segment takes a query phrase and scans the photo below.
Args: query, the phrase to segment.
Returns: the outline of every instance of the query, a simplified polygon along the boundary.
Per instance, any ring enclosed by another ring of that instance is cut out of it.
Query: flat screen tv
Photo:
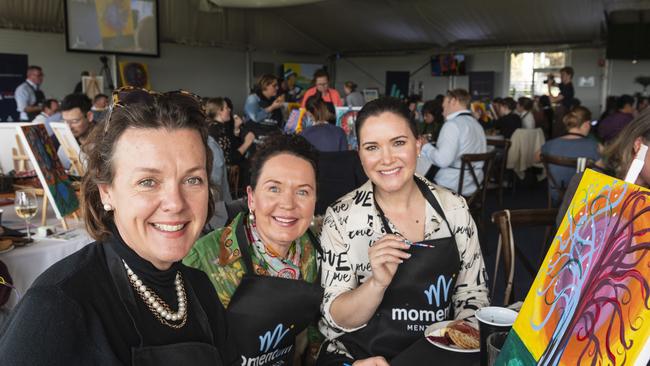
[[[158,0],[64,0],[65,10],[66,46],[68,51],[90,52],[106,54],[118,54],[159,57],[158,6]]]
[[[466,75],[466,64],[465,55],[461,54],[444,54],[440,55],[435,55],[431,57],[431,70],[432,76],[461,76]]]

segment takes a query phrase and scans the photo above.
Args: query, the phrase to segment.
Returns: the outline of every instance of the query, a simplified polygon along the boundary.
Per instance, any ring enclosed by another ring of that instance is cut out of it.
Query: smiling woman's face
[[[385,192],[397,192],[413,179],[418,155],[421,145],[414,135],[408,123],[403,117],[391,112],[384,112],[378,115],[368,117],[363,123],[359,132],[359,155],[364,171],[377,188]]]
[[[205,146],[198,131],[187,129],[172,130],[158,129],[130,129],[126,130],[116,143],[113,159],[114,178],[112,184],[99,184],[100,193],[103,204],[110,204],[114,209],[114,222],[123,240],[141,257],[147,260],[160,269],[165,269],[185,257],[198,237],[207,217],[208,187]]]
[[[292,242],[302,236],[308,228],[313,217],[316,201],[316,175],[312,166],[307,160],[288,153],[281,153],[267,160],[262,167],[255,189],[248,187],[248,205],[250,210],[254,212],[256,228],[264,244],[270,247],[279,254],[286,253]]]

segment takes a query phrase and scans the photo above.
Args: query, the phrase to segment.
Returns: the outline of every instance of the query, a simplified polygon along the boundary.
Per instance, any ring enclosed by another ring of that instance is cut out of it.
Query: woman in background
[[[357,84],[351,81],[346,81],[344,84],[344,91],[346,95],[345,98],[345,105],[352,107],[362,107],[365,103],[365,99],[361,92],[357,91]]]
[[[341,127],[329,123],[333,116],[326,105],[321,98],[319,92],[317,94],[309,98],[306,104],[307,110],[314,124],[302,131],[302,136],[314,146],[319,152],[329,152],[344,151],[348,150],[348,143],[345,133]]]

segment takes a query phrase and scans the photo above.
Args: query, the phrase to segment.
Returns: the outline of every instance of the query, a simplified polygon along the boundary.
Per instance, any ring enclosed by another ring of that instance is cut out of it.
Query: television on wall
[[[443,54],[439,55],[435,55],[431,57],[431,70],[432,76],[461,76],[466,75],[466,62],[465,55],[461,54]]]
[[[68,51],[90,52],[106,54],[117,54],[159,57],[158,6],[158,0],[64,0],[65,12],[66,47]]]

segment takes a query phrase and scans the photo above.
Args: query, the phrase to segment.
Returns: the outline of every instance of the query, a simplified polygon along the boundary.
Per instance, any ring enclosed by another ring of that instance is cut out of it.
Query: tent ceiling
[[[421,49],[495,45],[507,46],[543,44],[600,43],[606,10],[611,7],[626,8],[650,5],[650,0],[494,0],[330,0],[289,7],[259,9],[253,8],[217,8],[205,3],[210,0],[160,0],[160,41],[245,49],[272,50],[296,53],[317,54],[386,52]],[[64,32],[63,0],[3,0],[0,4],[0,27],[7,28],[54,32]]]

